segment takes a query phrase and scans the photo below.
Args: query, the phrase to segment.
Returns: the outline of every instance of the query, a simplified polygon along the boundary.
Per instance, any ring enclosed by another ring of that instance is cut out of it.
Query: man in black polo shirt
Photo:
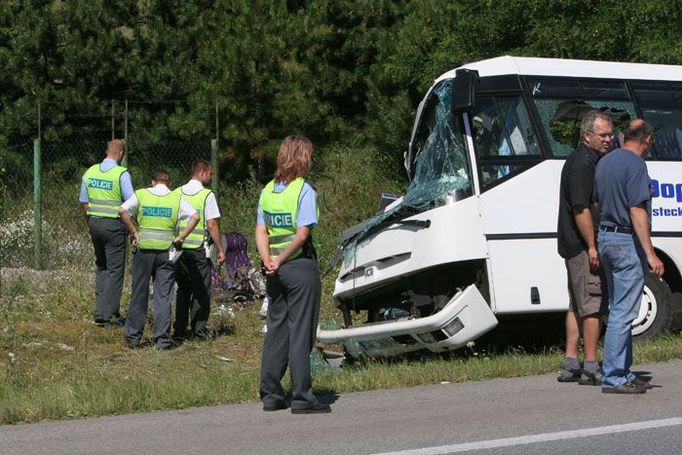
[[[587,113],[581,122],[580,143],[564,164],[561,175],[558,223],[558,252],[565,260],[568,275],[569,309],[566,318],[566,347],[564,364],[558,378],[559,382],[578,382],[584,385],[601,385],[601,375],[596,355],[597,344],[600,336],[601,317],[606,310],[605,299],[602,295],[602,284],[599,273],[600,265],[595,233],[598,223],[598,213],[592,197],[596,163],[608,151],[613,131],[612,120],[599,111],[594,110]],[[584,368],[580,366],[578,359],[579,341],[582,333],[584,348]]]

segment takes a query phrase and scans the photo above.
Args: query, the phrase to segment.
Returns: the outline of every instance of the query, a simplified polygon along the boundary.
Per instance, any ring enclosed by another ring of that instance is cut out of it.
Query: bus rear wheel
[[[659,278],[652,274],[648,274],[645,280],[644,288],[639,312],[632,325],[632,334],[634,339],[638,341],[651,339],[667,332],[672,329],[674,322],[673,304],[674,302],[672,293],[668,285],[664,280]]]

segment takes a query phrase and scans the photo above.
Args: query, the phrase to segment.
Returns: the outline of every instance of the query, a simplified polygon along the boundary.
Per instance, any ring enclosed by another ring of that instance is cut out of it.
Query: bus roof
[[[682,66],[676,65],[669,65],[615,62],[547,58],[503,56],[467,64],[460,67],[478,71],[481,77],[516,74],[523,75],[592,78],[682,81]],[[455,77],[455,68],[441,75],[435,82]]]

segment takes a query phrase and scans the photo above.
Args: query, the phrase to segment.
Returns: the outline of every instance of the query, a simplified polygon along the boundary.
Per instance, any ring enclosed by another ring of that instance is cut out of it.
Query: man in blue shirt
[[[120,139],[113,139],[107,144],[106,157],[101,163],[91,166],[83,176],[79,199],[86,216],[90,235],[96,256],[95,323],[102,327],[112,327],[124,325],[119,311],[125,265],[127,232],[121,221],[118,211],[121,202],[130,198],[134,193],[129,172],[118,165],[125,152],[125,142]]]
[[[625,133],[623,147],[612,151],[599,161],[596,168],[595,199],[600,203],[600,222],[598,238],[599,253],[604,268],[609,294],[610,313],[604,341],[602,393],[637,394],[645,393],[650,385],[636,377],[630,370],[632,355],[631,325],[639,310],[645,277],[649,270],[659,278],[664,272],[664,265],[655,252],[651,241],[649,216],[651,199],[650,190],[650,180],[644,159],[653,141],[653,126],[641,119],[631,121]]]

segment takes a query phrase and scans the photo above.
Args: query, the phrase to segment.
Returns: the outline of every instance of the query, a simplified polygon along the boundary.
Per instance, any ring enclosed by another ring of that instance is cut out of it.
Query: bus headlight
[[[441,329],[446,333],[448,337],[451,337],[463,329],[464,325],[458,317],[456,317],[450,322]]]

